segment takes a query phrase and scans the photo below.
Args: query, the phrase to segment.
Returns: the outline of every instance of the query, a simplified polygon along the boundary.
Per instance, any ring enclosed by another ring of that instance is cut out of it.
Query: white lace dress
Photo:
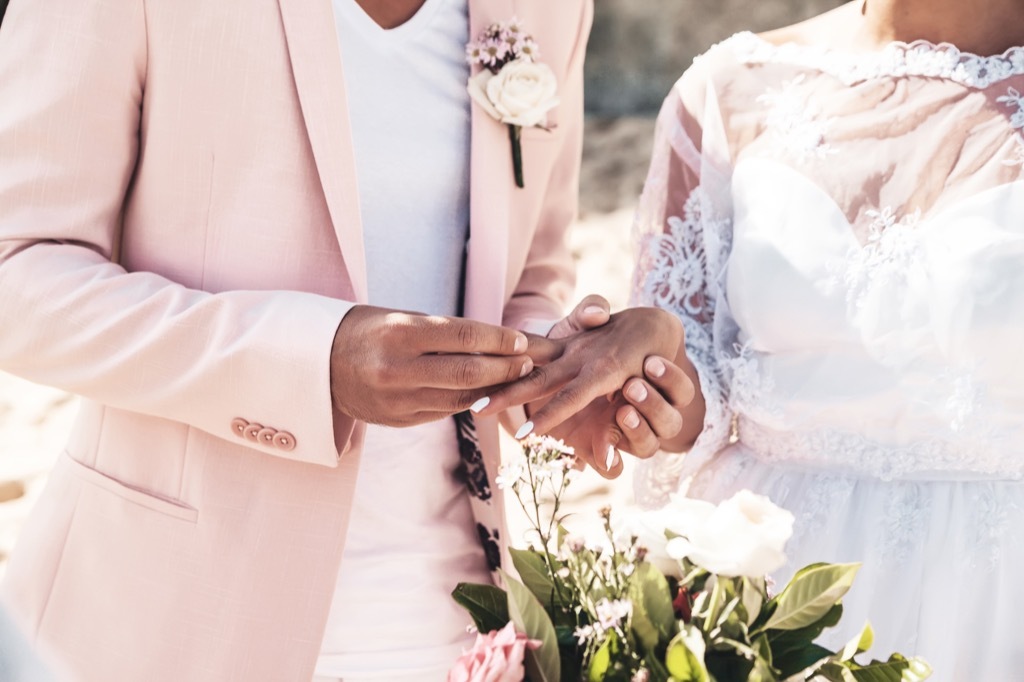
[[[847,600],[841,639],[869,618],[876,630],[876,653],[922,654],[934,665],[936,681],[1024,680],[1024,631],[1017,620],[1024,593],[1024,47],[991,58],[967,54],[947,45],[893,43],[878,53],[852,54],[799,45],[776,46],[743,32],[710,50],[681,78],[662,110],[651,171],[638,214],[639,263],[635,303],[666,308],[682,318],[708,407],[704,431],[687,456],[661,454],[639,467],[637,497],[645,506],[658,506],[677,490],[716,501],[744,487],[767,495],[796,514],[796,533],[787,550],[791,562],[777,579],[813,561],[862,561],[864,566]]]

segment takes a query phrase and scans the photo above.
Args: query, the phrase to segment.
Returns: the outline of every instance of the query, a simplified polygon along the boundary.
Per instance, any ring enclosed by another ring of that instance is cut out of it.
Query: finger
[[[556,360],[563,354],[566,345],[559,340],[539,336],[531,334],[527,334],[528,346],[526,353],[533,359],[536,364],[547,364]]]
[[[693,382],[679,366],[659,356],[651,356],[644,361],[644,375],[657,390],[673,405],[678,408],[684,407],[692,402],[696,396],[696,388]]]
[[[545,405],[535,412],[530,423],[533,433],[544,434],[582,410],[592,401],[618,389],[621,380],[612,375],[584,372],[569,381],[557,391]],[[547,370],[558,367],[559,362],[541,369]]]
[[[591,295],[584,298],[567,317],[556,324],[548,334],[548,338],[555,339],[562,339],[579,332],[602,326],[610,320],[610,305],[604,297],[597,295]]]
[[[616,412],[616,423],[623,432],[625,439],[619,444],[620,448],[639,458],[645,459],[654,455],[660,447],[660,440],[649,424],[632,405],[623,405]]]
[[[525,333],[506,328],[466,319],[436,316],[409,316],[413,341],[422,353],[449,353],[497,355],[506,356],[524,354],[530,345]]]
[[[623,462],[616,445],[623,439],[622,433],[613,425],[595,435],[593,442],[595,461],[591,463],[595,471],[604,478],[611,480],[619,477],[623,470]]]
[[[474,405],[474,412],[485,415],[495,414],[512,406],[530,403],[546,397],[573,380],[577,373],[576,367],[568,363],[555,362],[544,366],[537,366],[525,377],[513,383],[502,386],[490,393],[485,404]],[[560,421],[550,425],[555,427]]]
[[[468,390],[452,390],[436,388],[425,388],[416,391],[415,399],[416,407],[408,412],[412,414],[437,413],[447,416],[468,410],[473,405],[484,397],[487,390],[482,389]]]
[[[404,380],[404,385],[448,389],[479,389],[490,388],[517,380],[529,374],[534,368],[534,361],[528,356],[511,356],[448,354],[422,356],[408,364],[409,375]]]
[[[682,430],[683,421],[678,408],[672,404],[660,393],[644,380],[635,378],[627,382],[622,394],[625,399],[638,411],[638,418],[643,421],[656,436],[661,439],[672,439]]]

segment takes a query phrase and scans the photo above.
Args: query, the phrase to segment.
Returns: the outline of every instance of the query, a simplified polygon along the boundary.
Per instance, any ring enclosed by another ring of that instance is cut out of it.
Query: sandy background
[[[606,296],[616,309],[626,304],[632,264],[630,225],[636,198],[642,185],[653,134],[653,121],[643,116],[608,120],[592,119],[588,123],[581,188],[581,219],[572,232],[573,249],[579,264],[578,292],[580,297],[588,293],[599,293]],[[46,474],[61,451],[77,410],[77,400],[72,396],[0,373],[0,570],[16,539],[18,531],[45,481]],[[621,482],[612,485],[592,473],[574,485],[571,505],[580,511],[579,520],[584,523],[593,518],[591,510],[610,500],[620,500],[619,505],[628,497],[628,485]],[[519,509],[510,507],[518,520]]]

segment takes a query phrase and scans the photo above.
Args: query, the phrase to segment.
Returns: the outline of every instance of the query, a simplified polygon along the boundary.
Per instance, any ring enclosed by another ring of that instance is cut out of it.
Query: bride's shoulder
[[[773,52],[788,46],[832,45],[848,33],[850,22],[857,10],[856,3],[848,3],[837,8],[797,23],[759,33],[741,31],[712,46],[696,58],[684,77],[689,73],[694,77],[719,77],[733,75],[738,66],[754,61],[761,61]]]
[[[837,41],[851,20],[851,14],[857,11],[856,3],[848,3],[828,12],[795,24],[760,33],[745,31],[739,32],[712,46],[697,57],[676,83],[673,94],[691,102],[702,102],[708,92],[714,92],[719,97],[726,97],[740,107],[762,94],[765,88],[773,85],[773,76],[762,69],[752,73],[751,65],[764,65],[774,61],[774,55],[792,46],[828,45]],[[792,73],[787,71],[778,75],[792,77]]]

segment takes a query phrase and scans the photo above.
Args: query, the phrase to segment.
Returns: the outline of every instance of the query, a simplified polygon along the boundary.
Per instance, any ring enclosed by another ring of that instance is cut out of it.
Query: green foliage
[[[709,675],[705,662],[705,642],[702,634],[696,626],[690,625],[684,625],[680,632],[669,645],[666,655],[666,667],[674,682],[709,682]]]
[[[637,565],[630,585],[629,596],[633,604],[632,628],[645,652],[654,652],[659,644],[670,641],[678,630],[667,579],[651,563],[643,562]]]
[[[763,629],[797,630],[816,623],[845,595],[852,585],[860,564],[839,564],[835,565],[817,564],[805,568],[798,572],[780,594],[773,600],[776,605],[773,613],[765,625]]]
[[[480,632],[489,632],[501,629],[509,622],[508,600],[505,592],[496,586],[465,583],[459,583],[452,594],[454,600],[467,611],[473,620],[476,627]]]
[[[550,618],[544,608],[531,591],[519,581],[502,571],[501,574],[508,588],[508,610],[511,620],[519,631],[531,638],[541,642],[541,648],[534,650],[528,650],[525,661],[527,674],[532,682],[559,682],[561,678],[561,669],[557,639],[554,627]]]
[[[555,586],[547,564],[542,554],[532,550],[510,548],[513,564],[522,581],[539,600],[541,604],[547,607],[554,605]],[[549,553],[548,557],[553,563],[554,559]]]

